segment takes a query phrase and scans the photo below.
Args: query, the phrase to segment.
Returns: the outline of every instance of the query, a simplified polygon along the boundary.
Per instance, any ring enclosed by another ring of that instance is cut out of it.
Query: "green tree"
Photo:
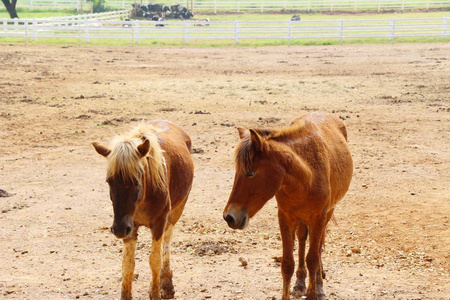
[[[2,0],[3,3],[10,16],[12,19],[17,18],[19,18],[17,14],[16,9],[17,0],[11,0],[11,3],[10,0]]]
[[[111,10],[110,8],[105,5],[105,0],[87,0],[88,2],[92,2],[92,12],[95,13],[103,12]]]

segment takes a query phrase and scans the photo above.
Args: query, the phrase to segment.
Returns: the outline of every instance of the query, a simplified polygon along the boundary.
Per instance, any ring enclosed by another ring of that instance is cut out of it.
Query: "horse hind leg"
[[[134,278],[135,258],[134,258],[136,246],[137,238],[137,228],[134,228],[131,236],[123,241],[124,249],[123,253],[122,268],[122,277],[121,296],[121,300],[128,300],[132,299],[132,282]]]
[[[321,251],[322,241],[326,225],[325,217],[321,218],[320,217],[309,227],[310,231],[310,245],[308,253],[306,257],[307,266],[309,275],[309,283],[307,291],[307,299],[322,300],[326,299],[323,289],[322,271],[321,260]]]
[[[163,239],[163,265],[161,271],[161,283],[160,285],[161,295],[163,299],[174,299],[175,292],[172,280],[173,274],[170,265],[170,248],[173,230],[173,225],[169,224],[164,234]]]
[[[296,297],[305,296],[306,294],[306,286],[305,282],[307,271],[305,261],[305,254],[306,242],[308,235],[308,228],[306,224],[301,221],[298,226],[296,232],[297,237],[299,242],[298,257],[298,264],[299,262],[298,268],[296,272],[296,282],[293,288],[292,295]]]
[[[325,248],[325,240],[327,232],[327,228],[329,221],[333,218],[334,208],[327,213],[326,219],[326,223],[325,228],[322,235],[320,243],[320,267],[317,276],[321,278],[317,279],[321,281],[322,283],[323,279],[326,279],[326,274],[323,268],[322,259],[322,255],[321,255]],[[333,221],[336,223],[336,220]]]

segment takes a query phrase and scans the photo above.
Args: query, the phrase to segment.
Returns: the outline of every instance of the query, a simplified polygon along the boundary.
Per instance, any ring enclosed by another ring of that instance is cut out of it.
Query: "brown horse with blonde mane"
[[[191,188],[193,179],[193,162],[191,158],[191,138],[177,125],[168,121],[153,121],[146,124],[141,124],[126,135],[119,136],[113,140],[109,148],[94,141],[93,146],[98,153],[108,159],[107,177],[114,214],[114,219],[111,231],[116,237],[123,240],[124,248],[122,266],[122,278],[121,299],[131,299],[135,261],[134,257],[139,227],[144,226],[150,228],[152,235],[152,241],[150,259],[150,266],[152,274],[152,281],[150,291],[150,299],[173,298],[174,294],[170,264],[170,245],[173,227],[181,216]]]
[[[235,155],[236,171],[234,183],[228,202],[224,210],[223,217],[232,229],[243,229],[248,225],[249,221],[265,204],[268,200],[275,196],[278,206],[278,215],[283,247],[283,253],[281,267],[283,281],[282,300],[290,299],[290,283],[294,272],[295,264],[293,254],[295,235],[299,241],[297,278],[293,291],[294,296],[306,295],[308,299],[326,299],[323,289],[324,274],[321,259],[321,254],[325,241],[325,233],[326,227],[333,214],[336,205],[344,196],[349,188],[353,171],[353,164],[347,141],[347,130],[342,121],[333,115],[319,112],[313,112],[294,119],[288,128],[271,130],[257,129],[244,130],[239,128],[240,142],[237,147]],[[305,280],[307,273],[305,265],[305,247],[309,230],[309,250],[306,256],[306,262],[309,275],[309,284],[306,290]]]

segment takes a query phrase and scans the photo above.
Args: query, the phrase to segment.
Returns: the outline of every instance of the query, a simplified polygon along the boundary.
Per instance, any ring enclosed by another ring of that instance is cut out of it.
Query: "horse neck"
[[[286,174],[282,184],[286,188],[293,189],[297,189],[301,188],[306,189],[311,186],[313,174],[311,168],[301,154],[294,150],[292,145],[280,142],[276,142],[277,144],[276,150],[274,152],[279,162],[283,166],[286,171]]]

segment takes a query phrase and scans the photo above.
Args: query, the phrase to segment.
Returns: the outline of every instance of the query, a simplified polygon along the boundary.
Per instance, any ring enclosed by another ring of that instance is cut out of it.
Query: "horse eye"
[[[255,172],[253,171],[249,171],[245,174],[247,175],[245,176],[249,178],[254,176],[255,174]]]

